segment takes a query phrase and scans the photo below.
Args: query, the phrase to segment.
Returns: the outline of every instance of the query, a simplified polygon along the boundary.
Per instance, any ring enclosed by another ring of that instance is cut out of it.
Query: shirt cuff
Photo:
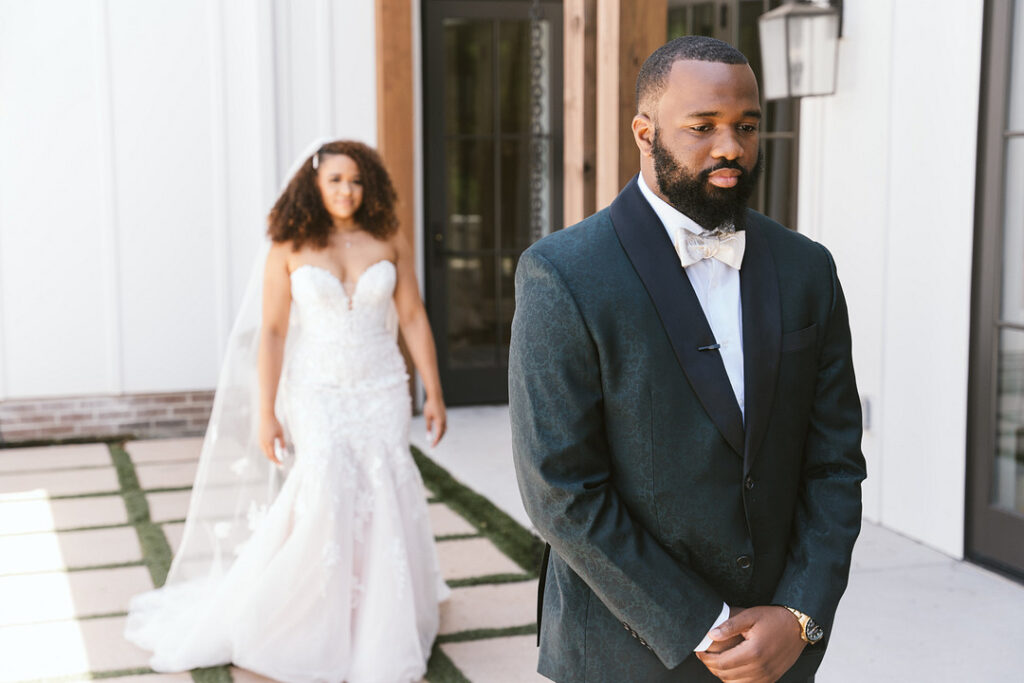
[[[730,609],[727,603],[723,603],[723,608],[720,614],[708,631],[710,631],[724,623],[729,617],[730,613]],[[704,639],[700,642],[694,650],[694,652],[704,652],[709,648],[713,641],[709,635],[706,635]]]

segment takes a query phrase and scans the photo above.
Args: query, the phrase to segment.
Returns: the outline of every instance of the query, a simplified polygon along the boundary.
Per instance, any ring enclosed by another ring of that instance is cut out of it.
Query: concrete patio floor
[[[1020,625],[1024,607],[1024,586],[971,563],[959,561],[876,524],[865,522],[855,550],[848,589],[839,608],[829,651],[816,679],[817,683],[919,683],[987,683],[997,681],[1024,681],[1024,629]],[[425,449],[422,422],[413,421],[413,440],[432,458],[470,488],[476,490],[529,529],[529,522],[519,498],[511,456],[510,430],[507,406],[454,408],[449,411],[449,434],[435,450]]]

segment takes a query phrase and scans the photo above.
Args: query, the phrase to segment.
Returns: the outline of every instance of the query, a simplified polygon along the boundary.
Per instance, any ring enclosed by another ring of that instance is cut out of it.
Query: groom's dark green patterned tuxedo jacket
[[[509,375],[514,457],[525,509],[552,550],[544,575],[539,672],[557,681],[717,681],[692,653],[726,602],[734,606],[784,604],[809,614],[829,631],[848,576],[852,548],[860,527],[864,459],[860,451],[861,412],[853,371],[847,309],[831,256],[823,247],[751,210],[746,217],[746,250],[740,273],[745,395],[745,421],[730,384],[710,327],[661,223],[633,179],[609,208],[536,243],[521,256],[516,275],[516,311],[512,331]],[[784,680],[807,679],[820,662],[826,643],[808,646]]]

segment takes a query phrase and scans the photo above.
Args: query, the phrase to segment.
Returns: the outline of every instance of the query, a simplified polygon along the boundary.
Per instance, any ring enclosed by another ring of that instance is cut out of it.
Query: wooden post
[[[391,177],[399,199],[396,209],[401,231],[411,244],[415,244],[414,225],[415,188],[414,183],[414,121],[413,78],[411,0],[375,0],[376,24],[377,147]]]
[[[394,185],[398,198],[396,210],[400,231],[410,245],[415,245],[415,184],[413,70],[412,0],[375,0],[376,45],[377,147]],[[399,343],[409,375],[409,388],[414,407],[418,406],[414,366],[403,340],[399,336]]]
[[[666,42],[667,28],[667,0],[602,0],[598,4],[597,31],[598,48],[596,98],[597,119],[596,126],[597,161],[596,202],[598,208],[607,206],[630,178],[639,171],[639,157],[630,126],[636,112],[635,93],[635,79],[640,67],[649,54]]]
[[[564,190],[563,197],[565,226],[571,225],[595,212],[596,146],[595,142],[596,109],[597,0],[564,0]]]

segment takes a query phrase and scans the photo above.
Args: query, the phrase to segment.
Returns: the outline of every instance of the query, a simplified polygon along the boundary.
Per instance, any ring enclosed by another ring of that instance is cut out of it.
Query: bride
[[[445,432],[446,420],[433,339],[417,285],[411,248],[397,232],[393,186],[376,152],[359,142],[337,141],[321,145],[298,169],[269,215],[270,244],[262,274],[262,306],[244,305],[232,335],[200,461],[182,543],[164,587],[133,598],[125,637],[153,652],[152,669],[167,672],[231,663],[281,681],[405,682],[421,679],[439,626],[438,603],[448,592],[439,572],[421,480],[408,448],[410,405],[407,372],[395,338],[395,319],[426,389],[425,420],[435,445]],[[282,487],[262,473],[281,473],[291,465]],[[245,307],[261,309],[260,322],[246,321]],[[270,460],[273,466],[257,466],[253,454]]]

